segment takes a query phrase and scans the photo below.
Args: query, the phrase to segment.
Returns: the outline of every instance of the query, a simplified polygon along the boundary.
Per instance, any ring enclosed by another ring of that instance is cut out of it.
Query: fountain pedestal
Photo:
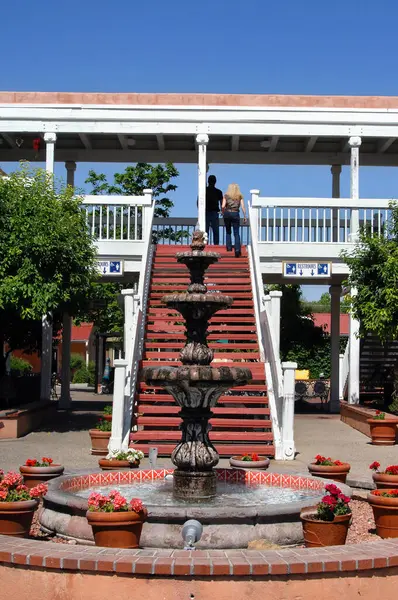
[[[216,476],[213,470],[219,459],[217,451],[209,439],[211,408],[215,406],[220,396],[233,387],[246,384],[252,377],[250,369],[224,367],[214,368],[209,365],[213,359],[213,351],[207,346],[207,330],[209,319],[218,311],[229,307],[233,303],[233,298],[218,293],[208,294],[204,279],[204,273],[208,266],[219,259],[219,254],[212,252],[204,252],[204,233],[195,232],[191,252],[177,253],[177,261],[187,265],[190,271],[191,282],[186,293],[166,295],[162,298],[162,302],[181,313],[186,321],[186,344],[179,354],[183,367],[148,367],[143,369],[143,377],[148,385],[165,388],[173,397],[180,407],[182,438],[172,453],[171,460],[177,468],[174,472],[174,494],[176,498],[197,502],[214,497],[216,493]]]

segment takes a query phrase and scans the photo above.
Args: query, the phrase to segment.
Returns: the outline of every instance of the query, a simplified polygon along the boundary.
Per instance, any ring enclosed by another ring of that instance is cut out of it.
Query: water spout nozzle
[[[202,535],[203,529],[202,525],[199,521],[191,519],[185,522],[182,529],[182,537],[185,543],[184,550],[191,550],[195,549],[194,544],[199,541]]]

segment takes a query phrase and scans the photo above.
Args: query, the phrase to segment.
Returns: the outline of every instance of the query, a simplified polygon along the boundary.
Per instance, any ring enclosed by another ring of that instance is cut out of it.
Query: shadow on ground
[[[37,432],[58,432],[62,433],[70,431],[82,431],[90,429],[96,425],[101,414],[100,412],[62,411],[57,411],[51,419],[44,423],[39,427],[34,430]]]

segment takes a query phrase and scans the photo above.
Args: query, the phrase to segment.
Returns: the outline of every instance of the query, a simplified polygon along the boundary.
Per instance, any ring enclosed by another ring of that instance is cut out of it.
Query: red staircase
[[[270,456],[274,455],[273,438],[266,389],[264,366],[260,361],[248,259],[246,247],[242,249],[242,256],[238,258],[221,246],[207,246],[209,250],[218,251],[221,256],[219,262],[208,268],[206,281],[208,292],[217,291],[231,296],[235,299],[232,308],[217,313],[210,321],[208,344],[216,351],[212,366],[221,366],[226,360],[229,366],[241,366],[251,368],[253,379],[248,385],[236,388],[219,399],[218,404],[213,410],[212,429],[210,436],[220,455],[228,456],[245,452],[255,452]],[[186,267],[177,263],[175,259],[176,252],[189,250],[189,246],[158,245],[154,257],[147,311],[144,352],[142,366],[179,366],[179,352],[185,341],[183,320],[180,314],[162,304],[161,299],[164,294],[186,291],[189,281],[189,275]],[[131,435],[131,445],[146,452],[149,446],[156,445],[161,455],[169,455],[180,438],[178,408],[171,396],[162,389],[148,386],[144,382],[139,382],[136,396],[137,412],[133,425],[137,425]]]

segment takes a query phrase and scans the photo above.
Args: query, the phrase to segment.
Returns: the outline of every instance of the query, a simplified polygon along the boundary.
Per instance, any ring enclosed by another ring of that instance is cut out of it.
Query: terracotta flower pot
[[[308,466],[308,469],[312,476],[333,480],[341,483],[345,483],[348,474],[350,470],[350,463],[344,463],[341,465],[333,465],[329,466],[323,465],[318,465],[314,463],[310,463]]]
[[[367,499],[373,510],[374,517],[377,535],[383,538],[398,538],[398,498],[378,496],[371,492],[368,494]]]
[[[267,457],[263,456],[259,456],[260,460],[256,461],[244,461],[239,459],[239,456],[232,456],[229,461],[231,466],[233,467],[249,469],[264,469],[268,468],[270,461]]]
[[[32,467],[24,465],[19,468],[20,473],[23,475],[24,480],[24,484],[30,489],[41,483],[44,483],[59,476],[63,474],[65,468],[61,465],[56,465],[52,465],[47,467]]]
[[[0,502],[0,534],[4,535],[8,535],[16,537],[26,537],[29,533],[33,518],[34,512],[39,505],[39,501],[35,499],[30,500],[11,502]]]
[[[140,463],[139,461],[132,463],[126,460],[106,459],[99,459],[99,466],[104,470],[123,470],[133,468],[138,468]]]
[[[102,415],[102,419],[106,421],[111,422],[112,420],[112,415],[106,414],[107,415]]]
[[[302,521],[305,546],[309,548],[339,545],[345,544],[348,531],[352,518],[352,514],[341,515],[335,516],[333,521],[323,521],[315,519],[316,507],[303,508],[300,515]]]
[[[89,436],[90,434],[92,448],[91,449],[91,454],[95,455],[106,456],[108,453],[108,448],[109,440],[111,436],[111,432],[98,430],[99,429],[89,429]]]
[[[394,475],[385,473],[373,473],[372,477],[377,489],[398,489],[398,475]]]
[[[145,518],[141,515],[133,511],[113,512],[97,512],[87,511],[87,519],[93,530],[94,539],[97,546],[119,548],[138,548],[143,524]]]
[[[396,440],[396,435],[397,429],[398,419],[392,418],[388,419],[367,419],[368,425],[369,423],[372,442],[370,442],[374,445],[380,445],[384,446],[389,445],[394,445]]]

